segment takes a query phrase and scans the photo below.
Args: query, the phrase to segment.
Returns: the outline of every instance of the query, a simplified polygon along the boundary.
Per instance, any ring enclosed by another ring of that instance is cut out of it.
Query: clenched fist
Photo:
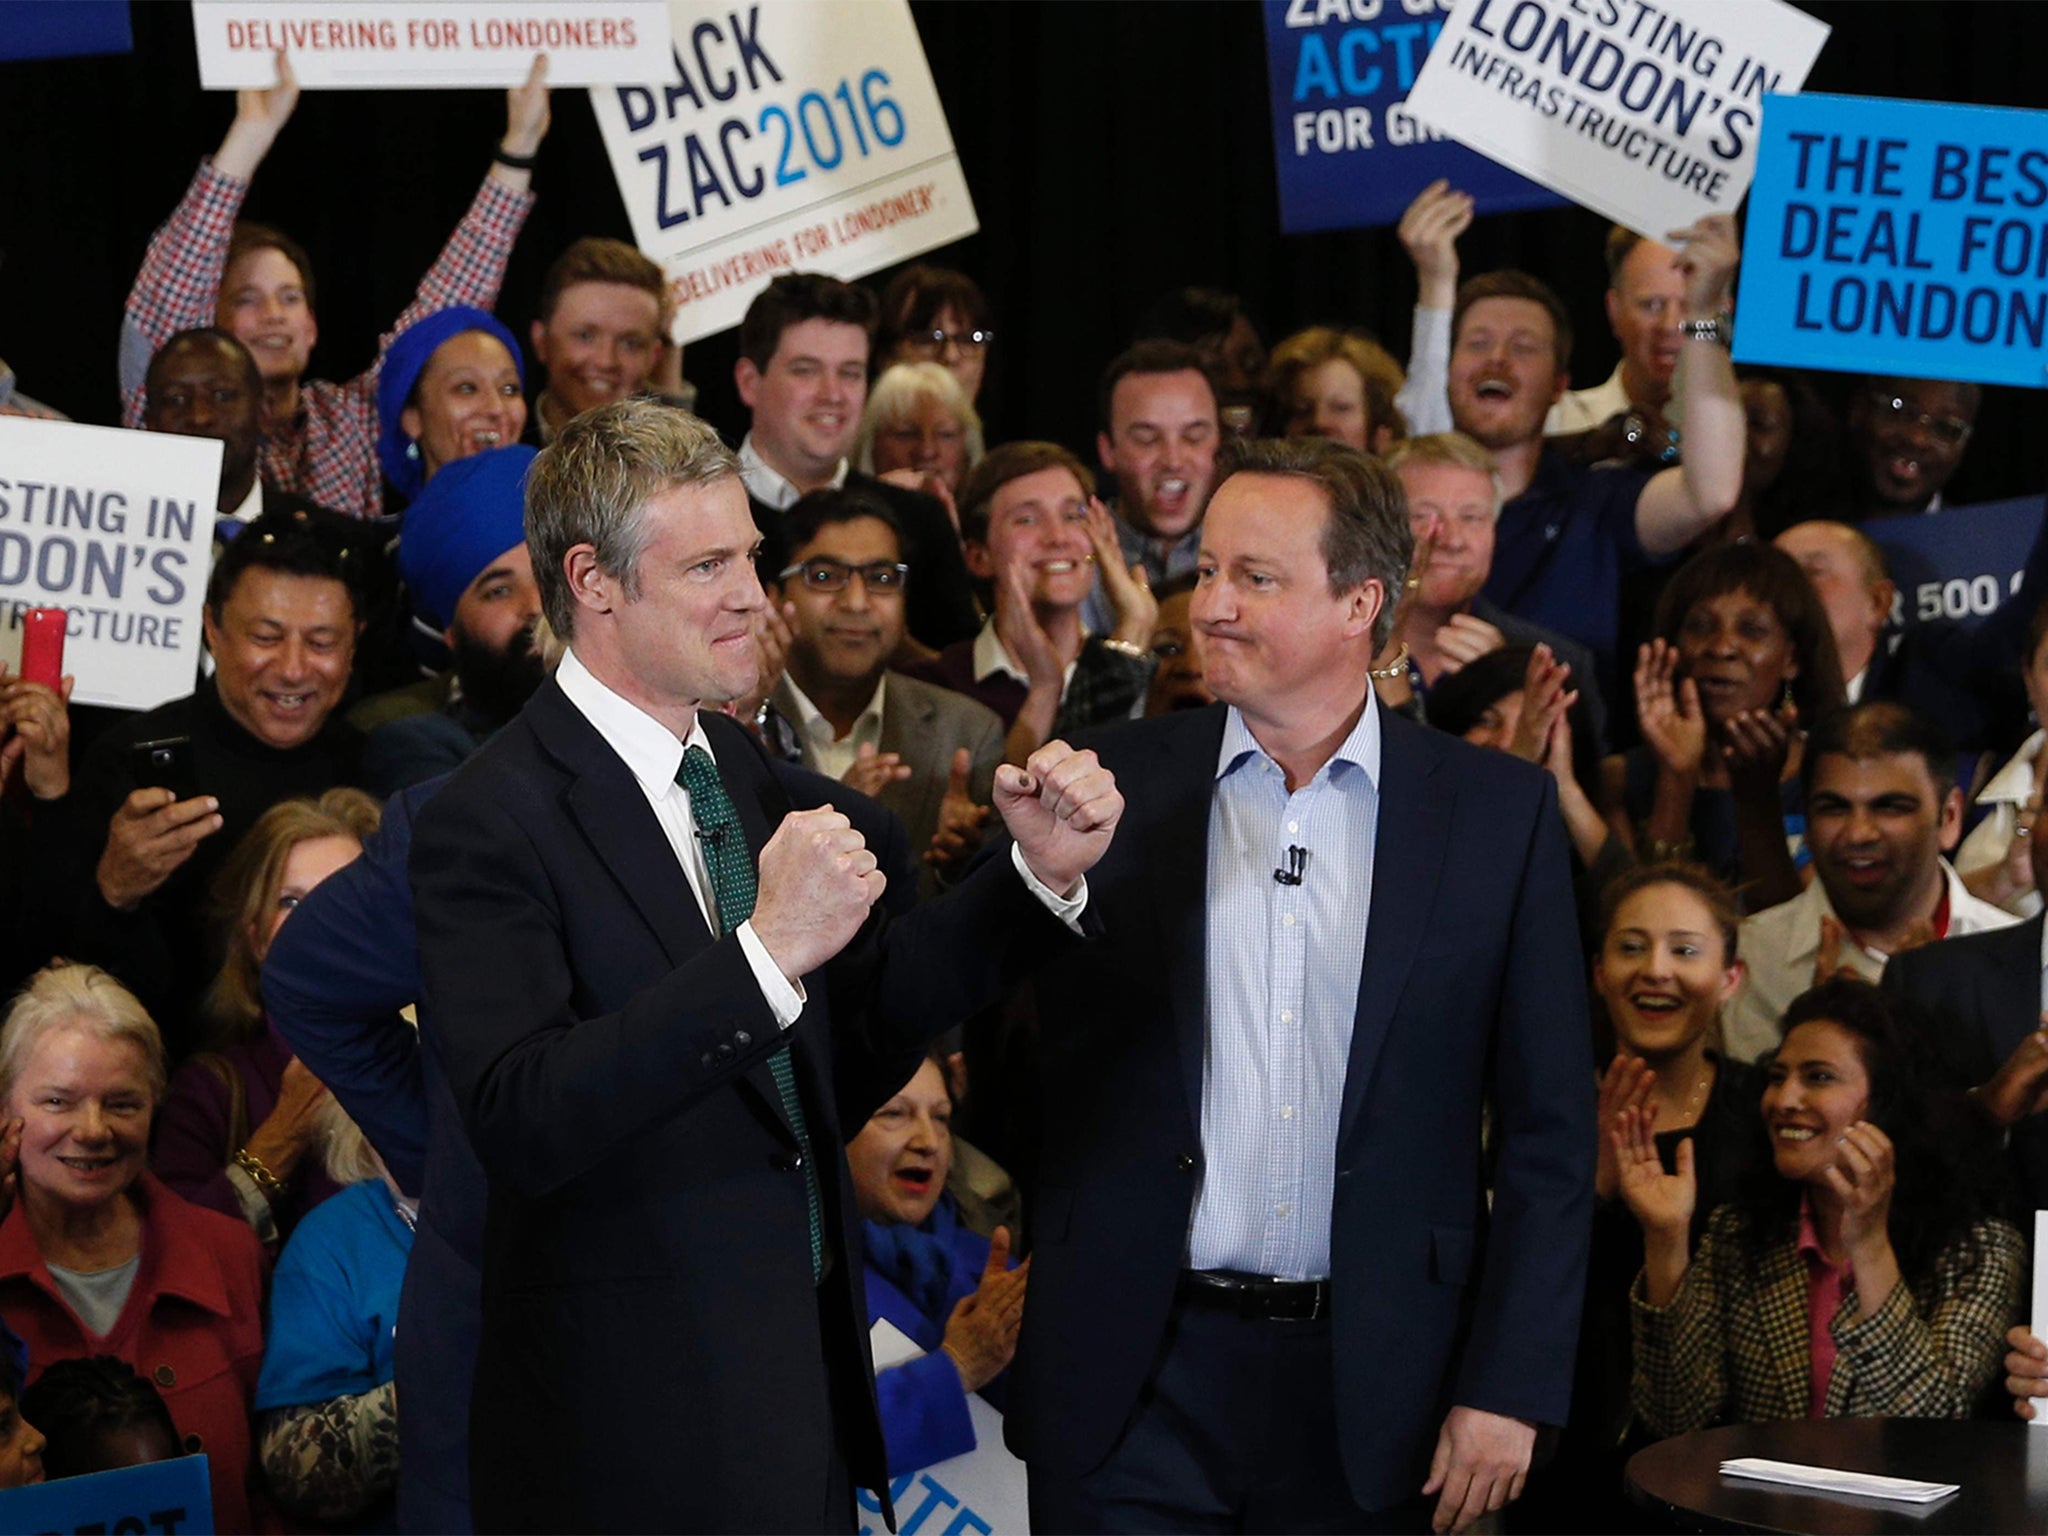
[[[757,900],[751,920],[753,931],[783,974],[794,983],[832,958],[853,938],[888,884],[865,840],[844,815],[828,806],[787,815],[762,851],[759,864]]]

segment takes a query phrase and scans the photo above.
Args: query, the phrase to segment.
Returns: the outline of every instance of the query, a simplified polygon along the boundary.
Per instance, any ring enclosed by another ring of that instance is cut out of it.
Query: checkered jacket
[[[258,467],[265,482],[347,515],[372,518],[381,512],[382,479],[375,451],[380,430],[374,397],[383,356],[394,336],[428,314],[454,305],[494,306],[513,242],[534,204],[534,195],[514,193],[489,176],[408,306],[379,341],[376,361],[362,374],[344,384],[307,380],[300,389],[300,410],[290,422],[267,425]],[[249,183],[219,172],[203,160],[183,200],[153,237],[126,305],[120,357],[123,425],[141,427],[147,366],[156,349],[179,330],[215,323],[229,240]]]
[[[1646,1427],[1661,1438],[1718,1422],[1739,1423],[1806,1418],[1811,1381],[1807,1264],[1790,1240],[1763,1256],[1753,1276],[1739,1244],[1743,1212],[1726,1204],[1717,1210],[1674,1299],[1663,1309],[1646,1304],[1640,1274],[1631,1293],[1634,1345],[1633,1405]],[[1873,1317],[1852,1323],[1859,1302],[1850,1281],[1831,1327],[1838,1350],[1824,1409],[1828,1417],[1964,1418],[2001,1367],[2004,1332],[2018,1317],[2028,1255],[2021,1235],[2004,1221],[1984,1220],[1973,1229],[1978,1262],[1970,1271],[1957,1244],[1940,1255],[1931,1284],[1917,1294],[1902,1282]]]

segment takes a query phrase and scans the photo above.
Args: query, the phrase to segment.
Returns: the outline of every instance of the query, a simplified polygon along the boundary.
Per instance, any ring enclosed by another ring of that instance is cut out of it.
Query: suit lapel
[[[565,796],[572,816],[627,898],[658,939],[672,967],[713,941],[697,901],[658,821],[628,767],[551,679],[530,703],[527,714],[540,741],[574,775]]]
[[[1169,1001],[1191,1125],[1199,1127],[1206,1041],[1207,861],[1217,763],[1227,711],[1218,705],[1189,717],[1190,729],[1161,731],[1151,742],[1158,757],[1134,794],[1156,795],[1166,810],[1153,834],[1138,852],[1145,865],[1142,888],[1149,893],[1173,893],[1166,899],[1149,902],[1158,937],[1151,953],[1199,958],[1169,967]]]
[[[2040,1023],[2040,963],[2043,915],[2000,931],[1996,946],[1985,944],[1986,958],[1994,962],[1983,967],[1978,983],[1988,1044],[2001,1064]]]
[[[1370,912],[1353,1033],[1341,1103],[1338,1138],[1340,1148],[1354,1131],[1366,1090],[1431,913],[1445,858],[1454,797],[1430,782],[1441,762],[1441,746],[1428,731],[1382,709],[1382,758],[1376,821]]]

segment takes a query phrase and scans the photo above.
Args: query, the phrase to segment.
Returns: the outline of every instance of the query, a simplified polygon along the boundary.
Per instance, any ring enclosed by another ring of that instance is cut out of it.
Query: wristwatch
[[[1683,320],[1680,327],[1683,338],[1710,341],[1726,348],[1731,345],[1729,326],[1722,316],[1718,315],[1706,318]]]

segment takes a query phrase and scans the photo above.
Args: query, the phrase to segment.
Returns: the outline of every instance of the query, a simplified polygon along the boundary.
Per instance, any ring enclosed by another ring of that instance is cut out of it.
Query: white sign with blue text
[[[674,68],[671,77],[643,85],[591,89],[591,100],[639,247],[664,266],[675,305],[672,338],[681,343],[735,326],[757,292],[782,271],[811,270],[851,279],[972,234],[979,225],[907,0],[776,0],[739,6],[670,0]]]
[[[890,1495],[895,1509],[897,1536],[1028,1536],[1029,1522],[1026,1466],[1004,1445],[1002,1415],[978,1394],[969,1393],[966,1399],[976,1439],[974,1450],[891,1479]],[[875,1320],[869,1339],[877,1372],[924,1355],[915,1342],[884,1318]],[[858,1536],[881,1536],[880,1502],[865,1490],[857,1490]]]
[[[201,609],[210,567],[222,445],[215,440],[0,415],[0,658],[18,659],[25,610],[50,605],[68,610],[63,670],[76,678],[73,702],[142,711],[190,693],[196,681],[202,642]]]
[[[1408,96],[1409,115],[1650,239],[1659,240],[1707,215],[1734,212],[1751,183],[1764,94],[1799,90],[1829,33],[1829,26],[1778,0],[1458,0]]]

